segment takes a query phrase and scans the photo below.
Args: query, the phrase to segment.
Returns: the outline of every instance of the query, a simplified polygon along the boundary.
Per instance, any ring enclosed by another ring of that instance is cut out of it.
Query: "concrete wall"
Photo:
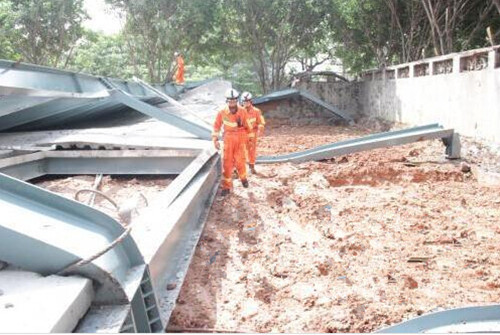
[[[446,127],[453,128],[462,135],[479,138],[494,142],[500,143],[500,46],[491,47],[426,59],[416,62],[398,65],[386,69],[366,72],[361,82],[299,82],[296,88],[310,92],[327,102],[349,113],[355,118],[360,114],[371,117],[378,117],[386,120],[405,123],[412,126],[433,123],[439,123]],[[322,123],[331,121],[331,115],[318,106],[300,98],[291,99],[260,106],[266,113],[268,118],[287,120],[293,123]]]
[[[403,122],[412,125],[419,125],[431,123],[440,123],[446,127],[453,128],[463,135],[480,138],[495,142],[500,142],[500,46],[491,48],[474,50],[462,53],[427,59],[419,62],[404,64],[389,68],[384,71],[375,71],[366,73],[359,92],[359,101],[361,105],[361,112],[368,116],[378,117],[391,121]]]

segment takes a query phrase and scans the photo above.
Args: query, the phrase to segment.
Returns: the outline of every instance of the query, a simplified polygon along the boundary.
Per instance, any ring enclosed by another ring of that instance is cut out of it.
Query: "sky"
[[[90,19],[84,22],[84,26],[89,29],[102,32],[107,35],[111,35],[115,34],[119,32],[123,25],[123,19],[120,19],[117,14],[112,13],[109,5],[105,4],[105,0],[84,0],[84,7],[90,17]]]

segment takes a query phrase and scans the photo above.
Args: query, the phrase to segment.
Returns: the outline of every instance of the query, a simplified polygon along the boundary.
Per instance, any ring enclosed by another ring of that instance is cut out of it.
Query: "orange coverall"
[[[177,69],[175,77],[176,77],[176,83],[180,85],[184,84],[184,61],[182,56],[180,55],[178,56],[177,57]]]
[[[223,164],[223,180],[222,189],[232,189],[232,180],[231,176],[235,165],[239,178],[243,181],[247,179],[245,159],[245,149],[247,133],[250,129],[250,124],[248,123],[246,110],[242,106],[237,106],[237,110],[235,114],[231,113],[227,105],[225,108],[219,111],[216,117],[214,125],[214,130],[212,134],[212,138],[217,138],[222,126],[224,127],[224,141]]]
[[[260,109],[257,108],[252,105],[252,106],[246,108],[248,121],[250,125],[250,130],[248,133],[248,139],[246,145],[248,155],[247,159],[247,163],[253,165],[255,164],[256,160],[257,139],[259,134],[264,130],[265,122],[264,118]]]

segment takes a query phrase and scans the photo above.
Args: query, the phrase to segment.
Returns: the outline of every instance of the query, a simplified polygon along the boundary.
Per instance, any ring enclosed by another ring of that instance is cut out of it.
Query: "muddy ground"
[[[258,174],[250,176],[250,189],[245,189],[236,181],[233,194],[224,199],[217,197],[210,214],[169,325],[170,329],[196,328],[254,332],[370,332],[425,313],[447,308],[500,302],[500,193],[499,158],[485,146],[464,138],[463,149],[464,161],[449,161],[445,159],[443,146],[440,139],[354,154],[322,162],[257,166]],[[354,127],[325,126],[294,126],[273,124],[271,119],[260,143],[260,154],[264,155],[296,151],[327,143],[387,129],[387,125],[366,122]]]
[[[68,198],[87,204],[92,194],[96,195],[92,206],[117,220],[124,226],[128,225],[133,219],[139,215],[140,211],[155,199],[160,191],[165,190],[175,177],[166,175],[150,176],[135,176],[131,175],[125,176],[115,176],[105,175],[98,186],[98,190],[108,197],[85,191],[94,188],[96,176],[86,175],[80,175],[78,176],[44,176],[32,181],[36,185]],[[128,220],[124,220],[119,214],[121,208],[131,207],[128,204],[135,204],[135,210],[129,214]]]

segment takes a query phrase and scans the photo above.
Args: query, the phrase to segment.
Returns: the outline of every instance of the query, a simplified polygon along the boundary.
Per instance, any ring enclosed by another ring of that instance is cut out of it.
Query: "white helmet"
[[[242,101],[244,102],[253,100],[252,99],[252,94],[249,92],[246,92],[242,93]]]
[[[230,88],[232,89],[228,89],[225,93],[225,96],[227,100],[231,100],[238,99],[239,93],[237,90]]]

